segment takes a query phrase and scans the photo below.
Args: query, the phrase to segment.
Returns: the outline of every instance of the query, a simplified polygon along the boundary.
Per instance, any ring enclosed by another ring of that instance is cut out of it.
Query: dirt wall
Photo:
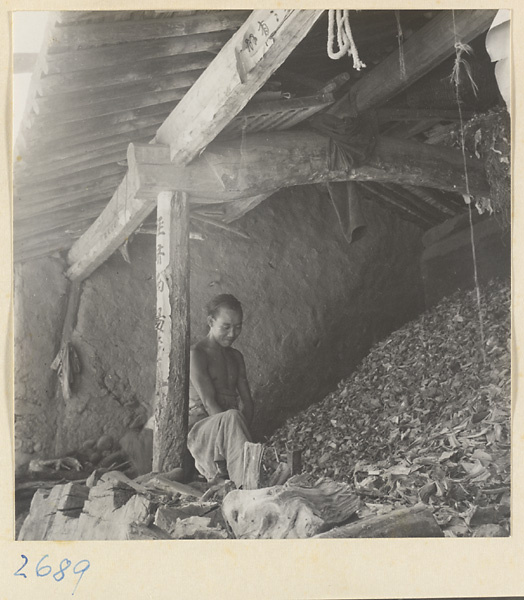
[[[215,293],[234,293],[244,304],[244,330],[236,345],[244,354],[255,403],[255,435],[262,437],[291,414],[322,397],[349,373],[374,342],[422,310],[422,290],[419,268],[421,230],[373,204],[363,207],[368,229],[362,238],[348,246],[327,195],[315,187],[288,189],[273,196],[233,225],[249,235],[250,239],[204,225],[204,241],[191,240],[191,336],[193,341],[205,334],[205,304]],[[154,297],[155,240],[153,235],[136,235],[129,244],[130,265],[118,251],[84,283],[73,340],[83,369],[75,384],[73,399],[65,405],[57,433],[57,452],[67,451],[106,432],[117,440],[137,415],[149,411],[154,391],[155,358]]]

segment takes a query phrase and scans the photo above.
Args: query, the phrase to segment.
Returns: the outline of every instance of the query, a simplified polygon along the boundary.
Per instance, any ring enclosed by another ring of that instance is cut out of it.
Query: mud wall
[[[420,275],[421,230],[372,203],[363,207],[368,229],[363,237],[350,245],[345,240],[328,197],[314,187],[289,189],[273,196],[233,225],[250,236],[250,240],[205,225],[203,241],[191,240],[191,335],[193,342],[205,334],[205,304],[215,293],[233,293],[244,303],[244,330],[236,345],[244,354],[255,403],[255,435],[262,437],[291,414],[324,396],[364,356],[371,344],[422,310],[423,296]],[[73,340],[82,364],[82,372],[75,383],[73,399],[64,406],[58,423],[56,452],[69,450],[106,432],[117,440],[136,416],[150,411],[154,390],[155,359],[154,298],[155,239],[150,235],[136,235],[129,245],[130,265],[118,251],[84,283]]]
[[[68,283],[64,275],[64,264],[61,260],[53,258],[45,258],[16,266],[14,276],[14,316],[15,388],[14,392],[15,436],[16,461],[17,465],[23,464],[38,454],[48,456],[53,454],[55,435],[57,424],[57,404],[55,400],[56,380],[55,373],[50,367],[59,349],[62,326],[66,303]]]

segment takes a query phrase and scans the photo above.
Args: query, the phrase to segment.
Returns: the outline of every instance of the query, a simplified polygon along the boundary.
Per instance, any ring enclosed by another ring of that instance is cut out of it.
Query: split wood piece
[[[250,239],[250,236],[226,224],[211,218],[207,217],[203,215],[197,211],[191,211],[190,217],[194,220],[209,224],[220,229],[225,230],[245,239]]]
[[[297,475],[301,472],[302,468],[302,450],[289,450],[286,454],[287,458],[287,462],[291,476]]]
[[[178,165],[183,166],[189,163],[226,125],[247,103],[307,33],[323,11],[259,11],[255,10],[220,53],[216,57],[184,98],[185,104],[181,109],[179,104],[166,122],[158,139],[171,145],[171,154],[176,151]],[[114,217],[119,213],[118,198],[113,197],[105,210],[93,225],[72,248],[68,256],[69,267],[68,276],[72,278],[86,277],[112,254],[152,211],[151,199],[139,200],[136,196],[137,189],[133,183],[133,190],[128,196],[127,211],[115,224]],[[260,54],[256,52],[256,60],[250,66],[250,59],[237,57],[239,50],[248,51],[244,48],[245,34],[260,26],[260,22],[266,15],[274,21],[286,17],[283,25],[272,37],[273,42],[267,52]],[[246,73],[243,85],[238,77],[238,66],[243,60]],[[230,79],[238,82],[234,89],[231,88]],[[176,185],[161,190],[182,189]],[[128,185],[130,177],[126,176],[124,187]],[[131,178],[136,181],[136,172]],[[187,143],[188,135],[192,144]]]
[[[414,186],[404,186],[407,190],[428,204],[447,215],[452,216],[456,215],[457,211],[450,208],[438,197],[438,193],[420,187]]]
[[[414,507],[398,509],[384,515],[372,517],[330,530],[315,536],[315,538],[394,538],[417,537],[445,537],[430,510],[423,503]]]
[[[165,477],[159,474],[157,474],[147,481],[147,487],[149,488],[153,487],[165,492],[173,494],[180,494],[197,498],[202,498],[203,493],[189,485],[169,480]]]
[[[291,476],[290,468],[288,464],[283,462],[279,462],[276,469],[269,479],[268,483],[268,487],[283,485]]]
[[[34,103],[34,111],[40,118],[64,110],[78,109],[83,106],[86,110],[94,109],[94,105],[100,105],[105,102],[107,106],[111,101],[115,105],[112,112],[115,112],[116,108],[121,108],[127,97],[151,95],[156,92],[167,92],[177,90],[187,90],[198,78],[204,70],[200,69],[170,75],[155,79],[138,80],[132,82],[58,94],[37,98]],[[102,110],[99,114],[103,114]]]
[[[159,129],[156,138],[157,143],[170,145],[172,162],[179,165],[187,164],[216,137],[285,60],[322,14],[322,10],[255,10],[219,53],[210,66],[181,101],[178,110],[170,115]],[[260,22],[265,24],[267,34],[260,31]],[[254,44],[246,44],[245,39],[251,40]]]
[[[156,59],[142,60],[126,65],[125,70],[120,66],[101,66],[82,72],[80,76],[77,72],[48,75],[39,79],[36,84],[38,96],[45,100],[55,95],[65,95],[71,93],[80,92],[97,94],[105,88],[136,83],[142,85],[146,83],[153,84],[157,78],[161,79],[168,76],[207,68],[213,56],[206,52],[191,54],[184,54],[177,56],[164,56]]]
[[[177,37],[228,30],[236,30],[245,20],[250,15],[248,10],[226,10],[198,13],[193,15],[151,19],[106,21],[95,23],[74,23],[58,28],[51,45],[53,52],[59,52],[125,43],[131,40],[136,42],[144,40]]]
[[[63,73],[81,71],[99,67],[100,65],[111,66],[118,66],[123,69],[123,65],[137,61],[184,54],[219,51],[231,36],[231,31],[222,31],[179,37],[155,39],[136,42],[130,42],[97,48],[54,54],[45,54],[44,74]]]
[[[132,480],[123,473],[119,471],[110,471],[105,473],[101,476],[100,480],[105,483],[122,483],[128,486],[138,493],[147,494],[148,490],[146,487]]]
[[[383,104],[419,79],[455,52],[455,42],[467,43],[488,29],[496,14],[497,10],[455,10],[441,12],[426,25],[417,31],[403,43],[402,48],[406,76],[403,76],[399,68],[399,49],[395,51],[352,86],[350,93],[329,110],[341,116],[345,114],[354,115]]]
[[[257,443],[245,442],[244,447],[244,457],[243,470],[242,489],[247,490],[258,489],[260,481],[260,469],[264,448],[263,444]]]
[[[139,193],[150,194],[165,189],[180,189],[188,192],[196,203],[206,198],[213,202],[228,201],[248,196],[273,193],[281,188],[303,184],[345,180],[384,182],[432,187],[454,191],[465,191],[464,163],[461,150],[433,147],[419,142],[380,137],[366,165],[348,170],[332,164],[329,138],[315,132],[305,131],[271,132],[246,135],[242,140],[218,141],[211,143],[203,153],[184,169],[171,163],[167,146],[130,144],[128,155],[128,165],[137,181]],[[477,159],[468,159],[469,188],[473,194],[483,195],[489,188],[482,162]]]
[[[189,205],[187,195],[182,192],[164,192],[158,195],[157,208],[156,267],[156,314],[157,348],[155,410],[153,448],[153,470],[163,472],[184,466],[187,449],[189,389],[189,220]]]

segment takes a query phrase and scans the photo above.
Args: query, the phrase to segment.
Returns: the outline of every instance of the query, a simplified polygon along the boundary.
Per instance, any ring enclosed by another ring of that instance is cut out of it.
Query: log
[[[92,23],[76,23],[58,28],[51,45],[53,52],[59,52],[96,47],[107,45],[127,43],[131,40],[136,42],[145,40],[177,37],[228,30],[236,30],[245,20],[250,15],[248,10],[226,10],[200,13],[187,16],[179,16],[167,18],[107,21]]]
[[[467,43],[489,28],[496,14],[497,10],[455,10],[441,12],[426,25],[413,34],[403,45],[403,53],[406,75],[402,75],[399,68],[399,49],[396,50],[351,88],[350,95],[351,113],[356,114],[385,103],[394,96],[412,84],[455,52],[455,41],[459,40],[463,43]]]
[[[100,65],[111,66],[120,66],[137,61],[184,54],[219,51],[231,36],[231,32],[227,31],[215,32],[179,37],[155,39],[108,46],[71,52],[45,55],[44,74],[63,73],[81,71],[99,67]]]
[[[245,442],[244,447],[244,465],[242,487],[245,490],[249,490],[258,489],[260,481],[260,470],[263,452],[264,449],[263,444],[257,443]]]
[[[398,509],[386,514],[368,518],[360,521],[332,529],[314,536],[316,538],[393,538],[416,537],[445,537],[429,508],[423,504],[419,504],[414,507]]]
[[[199,498],[203,496],[202,492],[189,485],[167,479],[167,478],[159,474],[157,474],[148,481],[146,485],[150,488],[153,487],[172,494],[181,494],[192,497]]]
[[[308,32],[323,12],[319,10],[255,10],[220,52],[209,67],[180,102],[178,110],[170,115],[158,130],[156,138],[157,143],[170,145],[171,160],[179,165],[187,164],[212,141],[279,67]],[[261,29],[261,22],[266,27]]]
[[[466,189],[462,153],[458,150],[437,147],[414,141],[380,137],[367,164],[347,171],[342,165],[332,165],[329,138],[311,131],[286,131],[246,135],[242,140],[216,141],[209,145],[204,153],[184,169],[171,164],[168,147],[158,145],[129,144],[128,165],[135,175],[139,193],[150,194],[165,189],[180,189],[190,194],[195,201],[208,198],[218,202],[271,193],[285,187],[330,181],[362,181],[385,182],[431,187],[465,193]],[[468,168],[469,188],[474,195],[488,195],[489,189],[482,161],[470,158],[467,162]]]
[[[153,471],[169,471],[178,467],[184,467],[187,448],[189,389],[189,208],[186,194],[165,192],[159,195],[157,205],[156,270],[157,308],[156,314],[157,354],[155,404],[155,422],[153,444]]]

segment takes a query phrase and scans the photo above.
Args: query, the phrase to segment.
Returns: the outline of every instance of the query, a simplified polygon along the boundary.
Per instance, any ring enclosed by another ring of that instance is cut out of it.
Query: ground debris
[[[302,455],[305,471],[317,477],[329,477],[350,484],[365,504],[359,516],[369,516],[384,511],[387,505],[397,509],[423,502],[431,509],[447,537],[479,536],[477,529],[509,535],[510,449],[510,289],[508,283],[493,281],[480,290],[484,348],[482,344],[476,291],[458,292],[375,346],[351,376],[340,382],[337,390],[291,419],[271,437],[264,460],[281,459],[289,446],[304,448]]]

